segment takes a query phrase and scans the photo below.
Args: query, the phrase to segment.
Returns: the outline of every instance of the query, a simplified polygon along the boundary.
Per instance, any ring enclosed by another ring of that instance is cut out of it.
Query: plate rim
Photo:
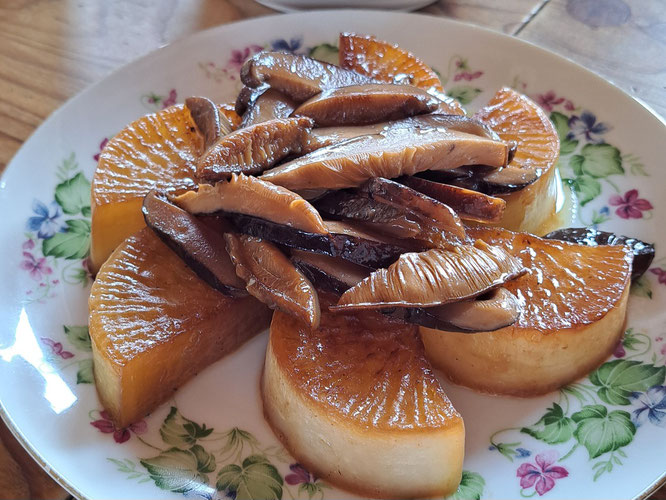
[[[178,46],[207,36],[216,31],[222,31],[230,26],[249,24],[262,20],[286,16],[293,17],[322,17],[328,14],[372,15],[386,18],[406,16],[430,20],[434,22],[458,26],[464,29],[479,30],[489,35],[526,45],[539,52],[545,53],[566,63],[575,71],[582,71],[590,75],[613,92],[618,92],[644,110],[663,127],[662,131],[666,133],[666,119],[639,97],[631,95],[612,81],[566,56],[528,40],[469,22],[430,14],[399,11],[387,11],[375,9],[334,9],[327,9],[282,13],[273,13],[221,24],[186,35],[154,49],[115,68],[110,72],[67,99],[32,131],[6,165],[0,177],[0,193],[4,190],[5,179],[25,149],[29,148],[39,132],[58,118],[73,101],[94,91],[106,81],[136,65],[140,65],[150,58]],[[73,485],[48,464],[37,449],[31,446],[28,440],[22,433],[0,399],[0,418],[13,436],[28,454],[49,476],[72,496],[82,500],[93,500],[84,495]],[[634,500],[645,500],[660,488],[666,484],[666,470],[634,497]]]

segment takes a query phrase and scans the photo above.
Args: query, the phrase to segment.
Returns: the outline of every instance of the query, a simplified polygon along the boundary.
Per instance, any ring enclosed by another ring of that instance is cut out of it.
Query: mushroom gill
[[[361,282],[344,293],[336,306],[331,306],[332,310],[348,310],[393,307],[431,307],[476,297],[526,272],[520,260],[512,256],[502,248],[488,245],[480,240],[470,245],[462,245],[447,249],[433,249],[418,253],[408,253],[401,255],[397,261],[387,268],[377,270]]]

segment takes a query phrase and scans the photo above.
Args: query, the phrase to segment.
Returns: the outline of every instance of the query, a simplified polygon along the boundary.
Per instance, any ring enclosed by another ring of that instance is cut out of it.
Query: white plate
[[[666,129],[657,117],[609,83],[569,61],[521,41],[486,30],[438,18],[366,11],[333,11],[264,18],[218,27],[166,47],[124,68],[76,97],[51,116],[23,146],[3,175],[0,192],[3,234],[0,300],[0,399],[3,418],[36,458],[70,491],[80,498],[178,498],[193,485],[187,478],[197,477],[205,483],[199,494],[225,496],[215,490],[218,471],[252,453],[264,454],[284,481],[282,497],[344,498],[349,495],[324,487],[285,456],[262,417],[257,385],[266,337],[257,337],[236,354],[205,370],[146,420],[128,430],[115,430],[104,418],[91,381],[90,347],[86,337],[88,279],[76,254],[86,250],[88,211],[85,201],[100,143],[133,119],[191,95],[206,95],[221,101],[233,99],[239,87],[237,73],[241,60],[265,46],[307,52],[318,45],[317,56],[325,57],[341,30],[372,33],[412,50],[439,71],[448,91],[473,109],[483,104],[499,86],[511,85],[535,98],[550,111],[563,133],[572,134],[562,153],[561,175],[588,200],[579,210],[579,221],[656,242],[658,255],[651,269],[632,291],[627,335],[613,362],[634,367],[619,378],[605,367],[599,377],[576,384],[570,390],[524,400],[484,396],[444,382],[451,399],[464,416],[467,433],[463,498],[513,498],[543,494],[550,498],[633,498],[663,479],[666,462],[666,316],[663,302],[666,295],[666,238],[662,223],[666,210],[665,183]],[[158,430],[172,407],[187,419],[214,429],[213,434],[165,443]],[[550,444],[520,431],[527,427],[539,436],[540,420],[555,402],[562,409],[560,442]],[[572,432],[580,425],[569,418],[588,405],[597,405],[598,418],[586,421],[595,439]],[[215,468],[197,467],[190,448],[194,441],[215,457]]]
[[[359,9],[363,8],[399,10],[407,11],[419,9],[434,2],[436,0],[328,0],[256,0],[260,3],[266,6],[282,12],[293,12],[311,9],[342,8],[354,8]]]

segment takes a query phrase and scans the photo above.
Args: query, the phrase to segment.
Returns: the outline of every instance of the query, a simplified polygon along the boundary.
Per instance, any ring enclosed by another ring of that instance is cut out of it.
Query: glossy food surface
[[[465,113],[461,105],[455,100],[445,96],[439,77],[430,67],[411,53],[401,48],[397,45],[380,40],[372,36],[359,35],[351,33],[341,33],[339,40],[339,65],[371,77],[378,81],[389,82],[399,81],[410,84],[435,93],[441,98],[440,109],[445,113],[464,115]]]
[[[265,306],[252,297],[237,299],[228,297],[213,289],[196,276],[193,271],[147,227],[126,241],[116,250],[98,273],[89,298],[89,329],[92,342],[97,390],[104,405],[120,428],[139,419],[172,394],[174,390],[206,366],[234,350],[267,325],[270,313]]]
[[[267,171],[262,174],[263,179],[295,190],[319,188],[336,189],[356,186],[373,177],[395,178],[404,175],[410,175],[430,169],[439,170],[451,169],[464,165],[489,165],[498,167],[505,165],[507,158],[506,144],[477,136],[437,127],[413,128],[419,117],[393,123],[377,134],[361,136],[320,149]]]
[[[304,101],[325,90],[335,88],[358,84],[373,83],[372,79],[368,77],[341,67],[315,60],[305,56],[278,52],[260,52],[247,61],[241,69],[241,79],[244,84],[253,88],[265,83],[298,102]]]
[[[468,235],[501,247],[511,254],[521,259],[528,272],[521,277],[505,284],[506,288],[518,298],[523,308],[523,313],[515,325],[516,328],[528,328],[547,333],[592,323],[599,320],[616,305],[629,285],[632,257],[631,251],[623,246],[586,246],[551,240],[547,240],[525,233],[514,233],[500,228],[468,228]]]
[[[284,314],[276,313],[272,321],[270,342],[273,354],[292,384],[313,404],[322,406],[333,416],[359,427],[379,430],[444,428],[461,424],[461,418],[446,396],[425,357],[417,327],[391,322],[378,313],[365,313],[358,315],[335,315],[323,312],[319,329],[313,330]]]
[[[387,268],[378,270],[344,293],[335,308],[356,309],[399,306],[397,307],[425,307],[445,304],[474,297],[515,278],[525,272],[521,261],[499,246],[492,246],[478,240],[472,245],[455,246],[448,249],[434,249],[416,253],[405,253],[393,264]]]
[[[497,92],[487,105],[476,113],[475,117],[488,125],[499,135],[502,140],[515,143],[517,148],[509,166],[521,170],[525,170],[527,175],[534,173],[538,177],[553,168],[559,156],[559,139],[552,123],[542,109],[537,106],[534,102],[523,95],[509,88],[503,88]],[[503,176],[508,178],[509,170],[504,174],[500,171],[485,177],[487,183],[505,184]],[[512,172],[510,183],[521,177],[517,172]]]
[[[439,101],[425,91],[417,87],[406,85],[382,84],[366,84],[349,86],[325,91],[306,101],[293,112],[297,116],[307,116],[313,119],[317,125],[323,127],[341,125],[362,125],[403,118],[429,112],[436,110]]]
[[[314,123],[307,117],[295,118],[275,119],[255,124],[238,130],[228,135],[222,137],[209,148],[198,161],[197,168],[197,174],[200,179],[207,182],[216,182],[230,178],[233,173],[257,174],[271,167],[287,156],[293,154],[299,154],[307,139],[307,133]]]
[[[329,233],[320,215],[312,205],[300,196],[282,187],[263,181],[258,178],[241,174],[233,174],[229,182],[219,182],[215,186],[205,185],[200,185],[197,191],[191,191],[175,198],[175,202],[182,208],[194,214],[211,213],[219,211],[248,215],[265,219],[270,221],[313,233],[324,234]]]
[[[117,245],[144,225],[140,211],[143,197],[152,189],[160,191],[184,191],[196,186],[194,179],[196,159],[203,149],[203,142],[188,109],[181,105],[176,105],[154,114],[147,115],[131,123],[109,141],[100,155],[98,165],[92,180],[91,204],[92,216],[91,265],[95,272]]]
[[[270,242],[251,236],[228,233],[224,235],[228,252],[235,267],[236,273],[246,284],[247,291],[272,309],[279,309],[298,318],[314,328],[318,327],[320,316],[320,309],[318,295],[312,284],[279,249]]]

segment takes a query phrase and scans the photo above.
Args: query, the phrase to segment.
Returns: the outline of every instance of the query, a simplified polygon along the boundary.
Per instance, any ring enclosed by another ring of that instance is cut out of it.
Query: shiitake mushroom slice
[[[373,79],[355,72],[301,55],[278,52],[271,52],[265,51],[256,54],[245,62],[241,69],[240,75],[243,83],[250,88],[255,88],[263,84],[267,84],[298,102],[303,102],[325,90],[359,84],[374,83]]]
[[[313,284],[316,288],[339,295],[359,282],[369,275],[373,270],[341,259],[299,250],[291,250],[291,260]]]
[[[412,215],[429,227],[433,227],[446,232],[461,240],[465,238],[465,231],[460,219],[454,210],[447,205],[406,185],[381,177],[375,177],[364,183],[358,190],[366,193],[374,200],[379,201],[404,211]]]
[[[319,213],[310,203],[297,194],[285,188],[263,181],[259,178],[240,174],[233,174],[230,181],[217,183],[216,185],[199,185],[197,191],[190,191],[174,198],[175,203],[189,212],[195,214],[209,214],[218,212],[246,214],[313,233],[326,234],[328,231]]]
[[[280,250],[270,243],[259,238],[231,233],[224,233],[227,250],[235,267],[236,273],[245,283],[247,291],[253,296],[273,309],[278,309],[296,317],[309,325],[313,329],[318,327],[321,313],[317,292],[309,281]]]
[[[386,267],[397,260],[401,254],[424,248],[418,242],[407,240],[390,239],[355,227],[348,223],[341,223],[330,221],[325,221],[329,234],[321,234],[304,231],[286,225],[273,222],[261,218],[240,214],[229,213],[225,215],[234,225],[237,232],[261,238],[289,248],[302,250],[340,258],[370,268]]]
[[[635,280],[646,272],[650,266],[655,256],[655,250],[654,245],[635,238],[615,234],[610,232],[600,231],[596,229],[587,227],[589,228],[567,228],[554,231],[546,235],[545,238],[558,240],[590,246],[605,245],[624,245],[629,247],[633,253],[632,274],[632,280]]]
[[[226,250],[222,232],[231,228],[227,222],[221,219],[207,222],[183,210],[152,190],[144,199],[142,210],[147,225],[204,281],[215,289],[226,295],[235,297],[247,295],[245,284],[236,274],[234,267]]]
[[[413,126],[420,117],[414,117],[388,124],[378,133],[356,137],[318,149],[266,171],[261,175],[262,179],[278,184],[293,190],[316,189],[338,189],[356,187],[374,177],[394,178],[406,175],[411,175],[428,170],[447,170],[470,164],[489,165],[500,167],[506,165],[508,150],[506,143],[441,127],[426,126],[422,127]]]
[[[232,125],[226,117],[220,113],[218,107],[210,99],[203,97],[190,97],[185,100],[185,105],[190,111],[192,117],[200,133],[204,139],[204,147],[206,151],[209,148],[222,136],[231,133],[233,129]]]
[[[472,190],[453,185],[440,183],[413,176],[397,178],[396,181],[407,186],[451,207],[460,218],[479,222],[494,223],[501,221],[507,203],[503,198],[494,197]]]
[[[532,170],[519,168],[509,165],[500,169],[489,166],[475,166],[464,166],[444,171],[431,170],[415,174],[416,176],[432,181],[452,185],[493,196],[503,195],[522,190],[537,180],[538,174]]]
[[[438,107],[440,101],[422,89],[408,85],[398,85],[382,83],[355,85],[326,90],[303,103],[293,112],[294,116],[306,116],[312,118],[318,127],[324,127],[358,125],[365,125],[401,119],[412,116],[435,111]]]
[[[197,165],[197,175],[200,180],[211,183],[229,179],[234,173],[253,174],[258,174],[274,166],[280,161],[290,155],[299,154],[308,141],[308,133],[313,125],[312,119],[305,117],[279,119],[277,118],[237,130],[218,139],[199,159]]]
[[[501,247],[489,245],[478,239],[474,244],[461,245],[447,249],[433,249],[422,252],[403,254],[395,263],[384,269],[379,269],[362,281],[342,294],[337,305],[330,308],[339,311],[395,307],[431,307],[473,298],[522,275],[527,271],[520,260],[512,256]]]
[[[266,85],[253,90],[248,87],[243,87],[236,101],[236,111],[242,118],[240,127],[243,128],[274,119],[284,119],[290,117],[297,105],[292,99],[278,91]]]
[[[433,307],[396,307],[388,309],[379,309],[383,314],[405,322],[442,330],[472,333],[496,330],[513,324],[520,316],[521,308],[516,298],[506,288],[496,288],[476,298]],[[371,270],[331,257],[296,250],[291,252],[291,260],[308,278],[318,290],[340,295],[363,280],[370,274]]]
[[[406,322],[440,330],[468,333],[477,333],[497,330],[514,324],[520,316],[522,310],[518,301],[507,289],[499,287],[476,298],[428,308],[395,308],[381,311],[386,315]]]

